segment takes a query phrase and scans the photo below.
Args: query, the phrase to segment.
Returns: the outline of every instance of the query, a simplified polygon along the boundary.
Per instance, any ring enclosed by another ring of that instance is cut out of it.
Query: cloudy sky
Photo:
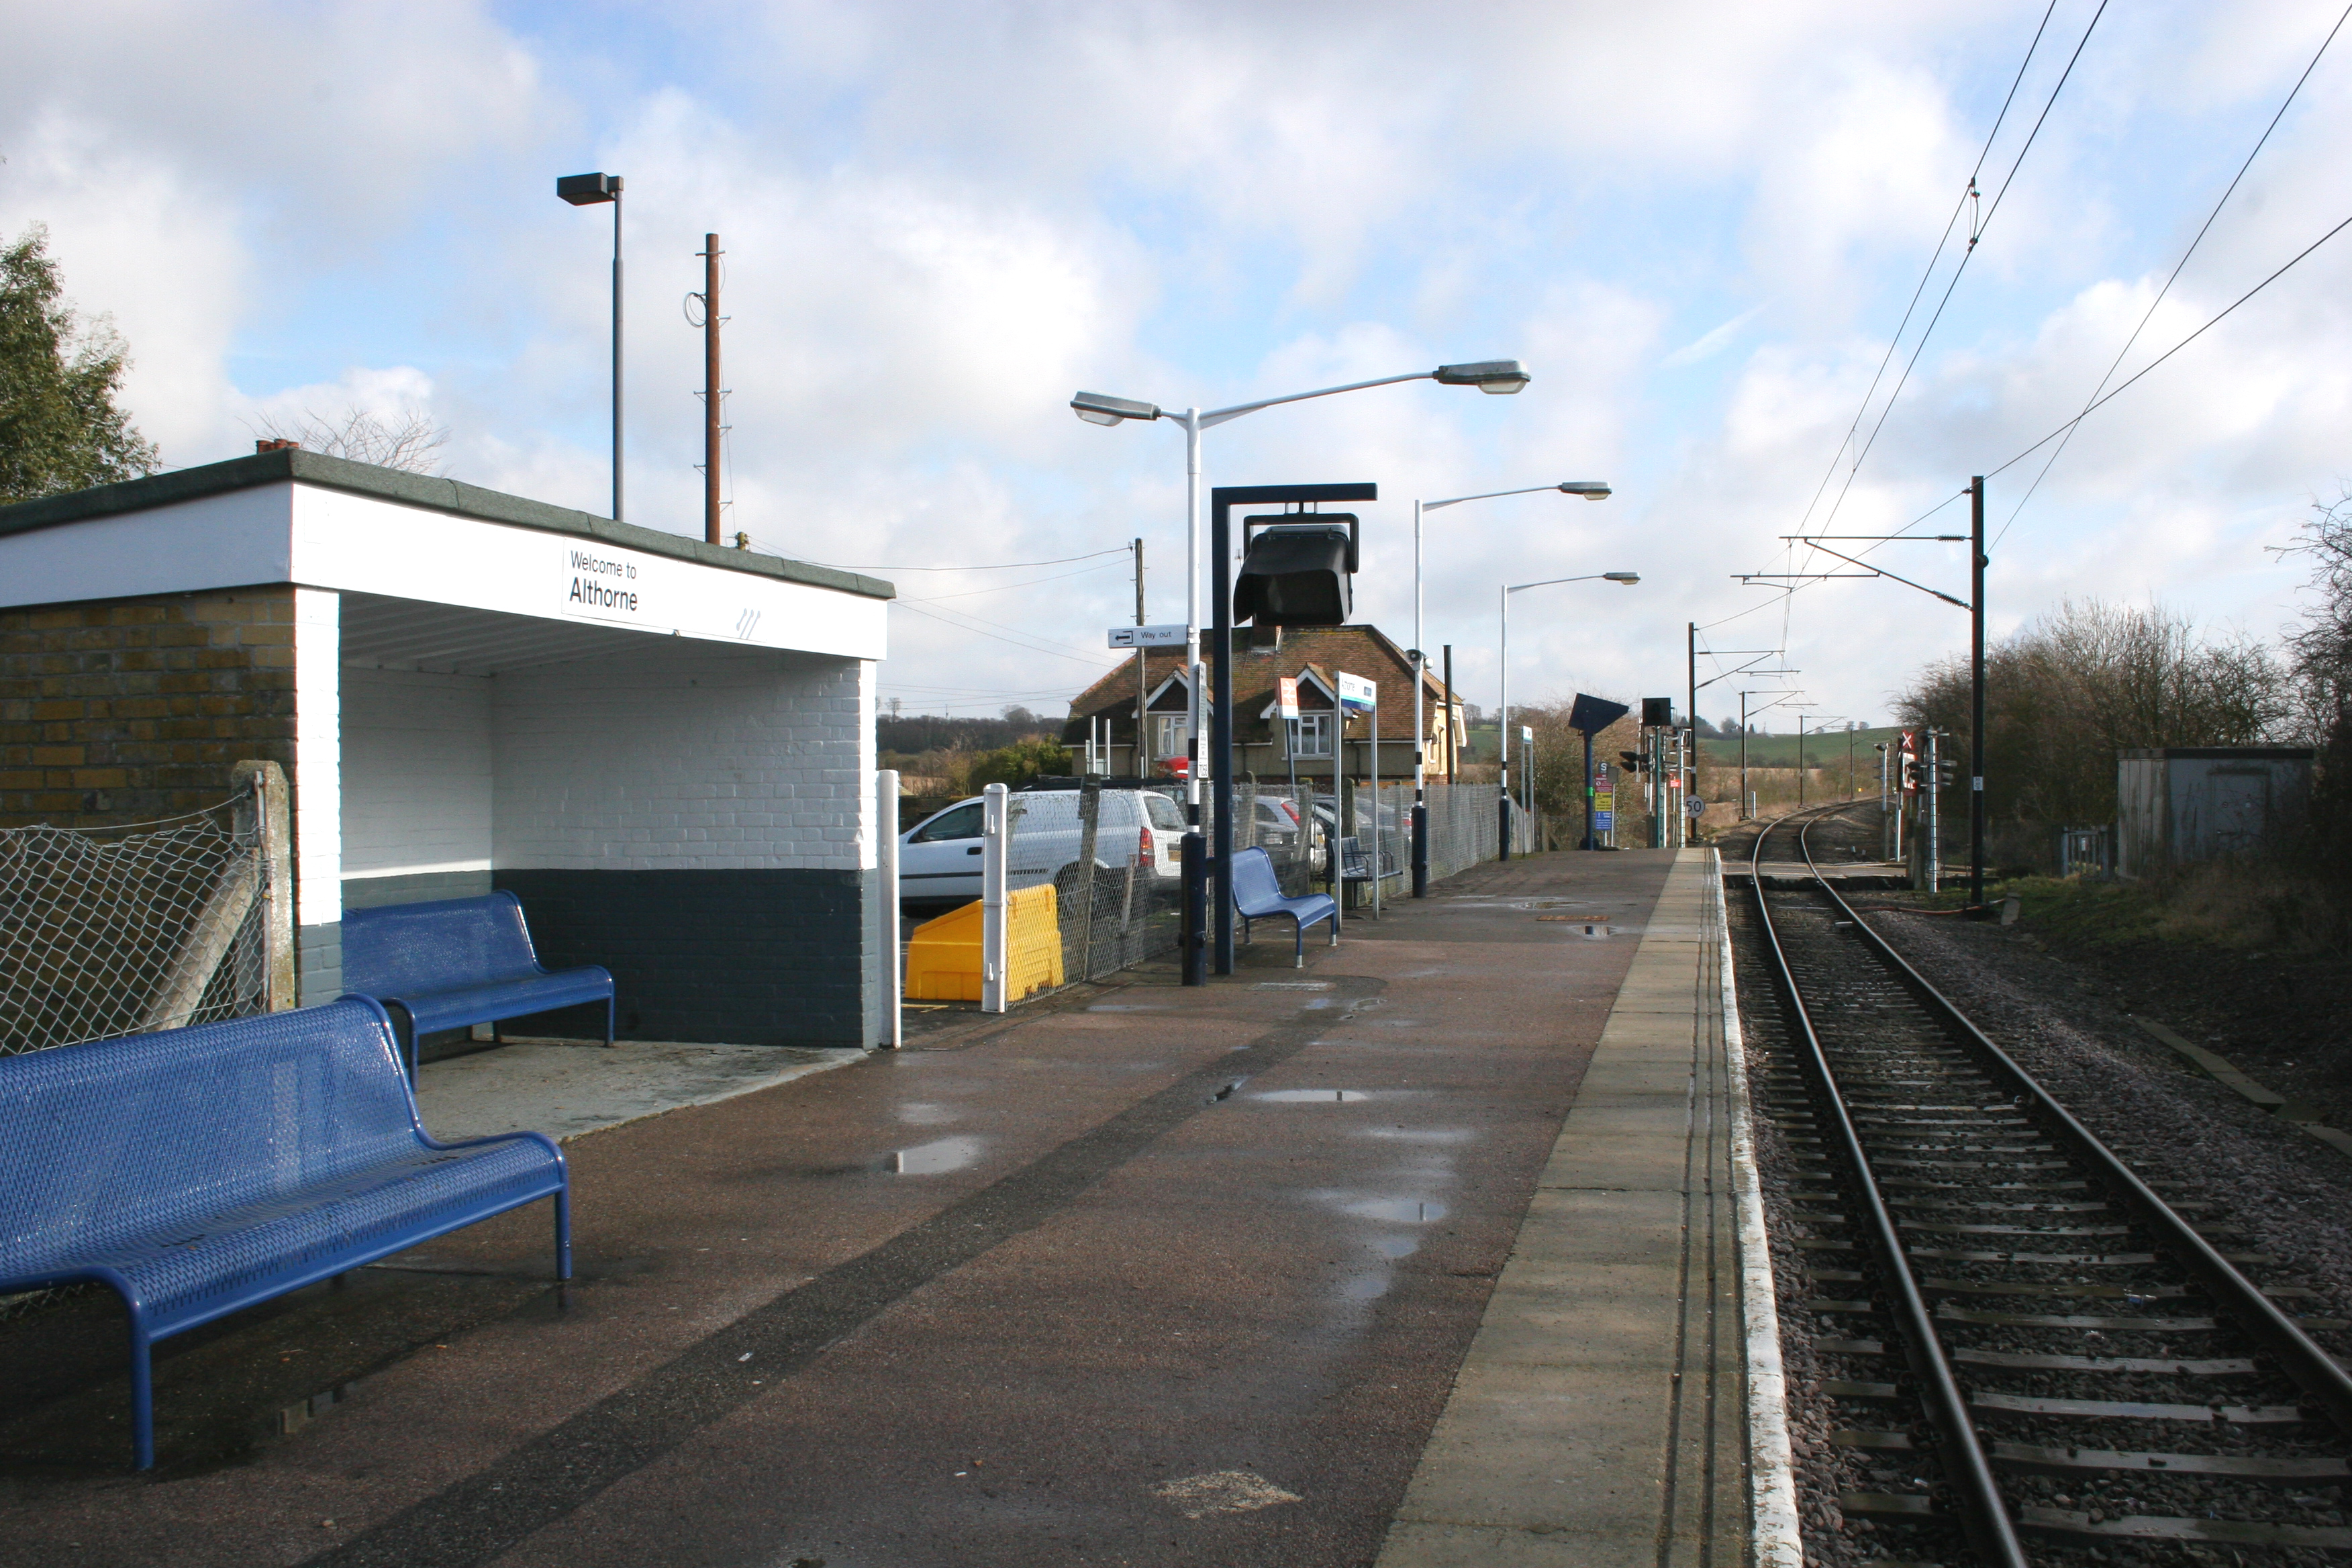
[[[609,223],[553,198],[555,175],[602,168],[627,178],[631,521],[698,533],[699,339],[682,316],[706,229],[724,237],[734,527],[773,552],[882,573],[902,590],[882,689],[914,711],[1058,706],[1106,666],[1102,630],[1133,609],[1123,544],[1146,539],[1150,618],[1182,618],[1182,437],[1171,426],[1084,426],[1066,407],[1076,388],[1203,408],[1475,358],[1518,356],[1536,378],[1517,398],[1412,383],[1254,415],[1208,437],[1211,482],[1377,480],[1358,600],[1367,618],[1410,637],[1410,501],[1590,477],[1618,486],[1605,503],[1541,495],[1445,510],[1430,520],[1426,646],[1451,643],[1466,695],[1493,700],[1497,584],[1623,568],[1643,584],[1547,587],[1514,600],[1514,696],[1680,693],[1685,621],[1720,649],[1782,648],[1801,678],[1719,680],[1701,710],[1736,712],[1740,687],[1801,686],[1822,718],[1882,719],[1909,670],[1966,647],[1963,614],[1888,581],[1824,583],[1788,598],[1729,574],[1803,569],[1778,536],[1887,532],[1990,470],[1996,635],[2073,595],[2164,603],[2264,637],[2294,617],[2301,568],[2269,552],[2352,473],[2352,235],[2342,236],[2088,420],[2019,512],[2048,450],[2000,468],[2082,408],[2128,341],[2127,377],[2352,213],[2341,153],[2352,112],[2352,29],[2326,54],[2153,315],[2158,292],[2342,12],[2338,0],[1837,4],[118,4],[16,12],[0,64],[0,231],[46,223],[76,304],[111,316],[131,344],[134,416],[174,468],[236,456],[274,416],[423,409],[449,431],[444,471],[474,483],[604,510]],[[1882,552],[1893,570],[1965,595],[1962,552],[1919,542]],[[1888,345],[1957,211],[1960,216],[1892,361]]]

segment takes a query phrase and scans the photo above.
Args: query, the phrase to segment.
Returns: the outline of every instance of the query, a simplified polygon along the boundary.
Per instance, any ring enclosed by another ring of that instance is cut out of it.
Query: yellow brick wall
[[[0,827],[43,822],[80,828],[155,819],[215,805],[230,794],[230,767],[240,759],[272,760],[293,771],[294,708],[293,588],[282,586],[0,610]]]

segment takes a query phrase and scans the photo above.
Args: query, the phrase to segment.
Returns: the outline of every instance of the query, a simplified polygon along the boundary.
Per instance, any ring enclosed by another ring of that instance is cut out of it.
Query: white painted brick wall
[[[501,673],[492,684],[495,787],[493,856],[497,868],[568,869],[870,868],[874,864],[874,666],[868,661],[676,641],[655,644],[620,658]]]
[[[294,824],[298,923],[309,927],[341,921],[341,834],[339,668],[341,643],[340,595],[334,592],[299,587],[294,590],[295,703]]]
[[[491,863],[493,824],[492,679],[348,667],[341,671],[342,862],[345,878],[488,869]]]

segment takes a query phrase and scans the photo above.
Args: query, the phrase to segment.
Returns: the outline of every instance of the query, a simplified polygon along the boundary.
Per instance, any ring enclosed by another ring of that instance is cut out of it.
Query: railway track
[[[1754,904],[1743,930],[1744,986],[1769,986],[1748,1027],[1760,1110],[1775,1126],[1794,1173],[1784,1191],[1812,1293],[1782,1308],[1808,1326],[1842,1475],[1868,1481],[1841,1492],[1838,1510],[1882,1561],[1999,1565],[2150,1562],[2339,1563],[2351,1560],[2352,1377],[2318,1339],[2344,1347],[2352,1321],[2302,1313],[2314,1297],[2272,1257],[2245,1250],[2223,1215],[2188,1192],[2144,1180],[1903,960],[1815,868],[1811,836],[1825,811],[1767,827],[1749,856]],[[1801,862],[1810,877],[1767,886],[1766,860]]]

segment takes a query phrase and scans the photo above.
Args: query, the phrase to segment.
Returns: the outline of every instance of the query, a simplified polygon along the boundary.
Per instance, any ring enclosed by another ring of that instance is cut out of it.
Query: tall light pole
[[[1179,425],[1186,434],[1187,521],[1186,663],[1189,689],[1187,793],[1190,817],[1197,826],[1201,817],[1203,685],[1200,649],[1202,521],[1201,506],[1202,437],[1205,431],[1229,420],[1275,405],[1426,378],[1444,384],[1473,385],[1488,394],[1507,395],[1521,391],[1531,378],[1516,359],[1443,365],[1431,372],[1413,373],[1271,398],[1205,412],[1191,407],[1180,413],[1154,404],[1082,391],[1073,395],[1069,405],[1080,419],[1108,427],[1129,420],[1148,422],[1167,419]]]
[[[1499,661],[1500,682],[1498,731],[1503,838],[1503,852],[1507,858],[1510,788],[1509,763],[1509,709],[1507,692],[1508,659],[1507,626],[1510,595],[1529,589],[1561,584],[1601,579],[1629,586],[1640,583],[1639,573],[1619,571],[1585,574],[1501,587],[1499,594],[1500,616]]]
[[[1424,512],[1472,501],[1553,490],[1598,501],[1612,494],[1609,483],[1594,480],[1572,480],[1559,483],[1428,501],[1415,500],[1413,522],[1413,643],[1409,654],[1413,667],[1413,711],[1414,799],[1412,821],[1412,897],[1426,897],[1427,864],[1427,817],[1425,797],[1423,689],[1426,658],[1423,648],[1423,521]],[[1446,695],[1449,715],[1452,698],[1450,670]]]
[[[622,176],[593,173],[558,178],[555,190],[560,198],[574,205],[610,204],[614,206],[614,257],[612,268],[612,456],[611,462],[613,521],[623,521],[624,504],[623,407],[623,325]]]

